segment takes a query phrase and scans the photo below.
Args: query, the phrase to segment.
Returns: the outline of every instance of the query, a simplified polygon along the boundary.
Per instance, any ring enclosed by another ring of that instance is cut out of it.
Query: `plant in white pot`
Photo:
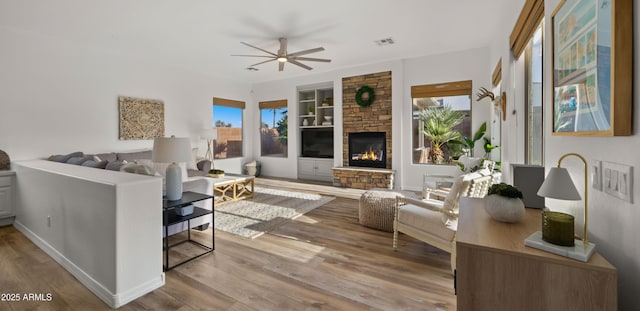
[[[515,187],[504,183],[499,183],[491,186],[488,191],[488,194],[485,198],[485,209],[492,218],[498,221],[512,223],[517,222],[523,218],[525,214],[525,208],[521,199],[523,197],[522,192]]]

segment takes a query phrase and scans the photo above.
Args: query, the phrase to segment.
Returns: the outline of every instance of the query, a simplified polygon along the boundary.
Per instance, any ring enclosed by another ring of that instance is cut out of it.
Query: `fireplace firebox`
[[[386,168],[386,134],[383,132],[357,132],[348,134],[348,160],[349,166],[381,168]]]

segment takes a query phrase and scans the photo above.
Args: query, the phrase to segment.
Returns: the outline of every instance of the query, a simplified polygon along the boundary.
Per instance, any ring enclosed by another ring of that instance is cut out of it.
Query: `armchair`
[[[451,253],[451,267],[453,272],[455,265],[455,237],[457,229],[458,211],[460,198],[468,189],[470,182],[462,175],[455,179],[450,191],[446,195],[444,201],[434,200],[431,199],[419,200],[408,198],[396,197],[396,205],[394,219],[394,226],[393,249],[397,251],[397,245],[398,233],[401,232],[445,251]]]
[[[486,196],[489,188],[494,182],[495,177],[494,174],[487,174],[488,172],[475,172],[461,175],[463,179],[468,181],[469,185],[462,194],[462,196],[481,198]],[[450,188],[440,188],[434,189],[425,187],[423,190],[426,199],[434,199],[443,200],[450,193]]]

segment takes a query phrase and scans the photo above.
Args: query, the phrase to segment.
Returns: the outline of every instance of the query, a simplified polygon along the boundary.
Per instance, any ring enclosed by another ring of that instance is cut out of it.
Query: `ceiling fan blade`
[[[279,67],[279,71],[283,71],[285,63],[286,62],[279,62],[278,69]]]
[[[260,62],[249,66],[251,67],[265,63],[277,60],[274,58],[266,61]]]
[[[313,68],[310,67],[295,60],[291,59],[289,59],[288,62],[298,66],[304,68],[308,70],[312,70]]]
[[[269,58],[273,58],[273,56],[261,55],[241,55],[233,54],[230,56],[234,56],[251,57],[256,57]]]
[[[293,57],[294,60],[303,61],[307,61],[324,62],[331,62],[331,60],[329,59],[312,58],[304,57]]]
[[[287,53],[287,39],[285,38],[279,38],[280,45],[280,49],[278,51],[278,55],[286,55]]]
[[[249,44],[244,42],[239,42],[245,45],[259,50],[274,56],[277,56],[277,54],[273,53],[263,49]]]
[[[319,47],[319,48],[310,49],[288,54],[289,57],[296,56],[304,55],[317,52],[324,51],[324,49],[323,47]]]

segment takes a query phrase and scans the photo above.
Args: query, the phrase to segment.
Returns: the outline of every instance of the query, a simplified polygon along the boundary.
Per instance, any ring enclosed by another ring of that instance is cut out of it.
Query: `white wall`
[[[116,308],[164,285],[162,238],[162,209],[162,178],[95,169],[43,160],[14,162],[17,177],[16,198],[16,217],[14,226],[72,274],[90,290],[111,307]]]
[[[589,239],[596,244],[596,250],[618,269],[619,310],[636,310],[640,303],[640,296],[636,294],[640,288],[640,248],[636,239],[637,233],[635,229],[640,218],[640,184],[636,173],[636,181],[633,185],[634,203],[627,203],[590,187],[588,199],[589,207]],[[625,137],[570,137],[552,136],[552,65],[550,60],[552,55],[551,16],[560,0],[546,0],[545,4],[544,77],[544,161],[546,169],[557,165],[557,161],[564,153],[575,152],[581,154],[589,161],[598,160],[614,162],[629,165],[636,168],[640,166],[640,160],[637,156],[640,144],[640,138],[637,134],[640,116],[640,109],[634,109],[634,135]],[[490,62],[496,62],[502,55],[503,63],[503,88],[508,95],[507,121],[503,123],[503,142],[502,155],[504,163],[522,163],[524,159],[524,122],[509,113],[515,108],[519,116],[524,106],[522,65],[513,60],[508,46],[508,36],[522,7],[522,0],[519,5],[513,5],[513,20],[505,20],[505,33],[499,34],[491,47]],[[569,202],[547,199],[546,205],[551,209],[569,212],[576,216],[576,232],[581,234],[583,227],[583,211],[584,201]],[[583,191],[584,169],[581,161],[574,157],[570,157],[563,161],[562,166],[568,168],[578,189],[584,197]],[[634,26],[634,59],[640,58],[640,25],[636,22]],[[634,61],[634,94],[640,92],[640,81],[638,75],[638,64]],[[640,16],[640,6],[634,5],[634,16]],[[637,107],[637,98],[632,104]],[[503,165],[507,170],[509,165]]]
[[[262,162],[262,173],[267,176],[273,176],[291,178],[297,178],[297,159],[300,152],[299,147],[299,118],[295,117],[299,115],[297,101],[297,86],[310,86],[332,82],[334,90],[334,145],[334,166],[342,166],[342,108],[342,78],[347,77],[372,73],[388,71],[392,71],[392,112],[394,119],[392,126],[392,146],[393,154],[392,165],[396,172],[396,179],[403,173],[400,171],[402,154],[400,121],[395,117],[402,115],[402,103],[403,78],[401,61],[389,61],[363,66],[342,69],[327,73],[292,79],[275,81],[257,84],[253,86],[253,95],[255,102],[252,106],[253,124],[260,124],[260,118],[256,102],[283,99],[288,99],[289,123],[288,158],[268,157],[260,157],[260,151],[259,140],[256,140],[256,145],[254,151],[255,158]],[[257,136],[258,128],[253,129]]]
[[[159,64],[89,48],[83,45],[16,29],[1,28],[2,54],[0,58],[0,86],[0,148],[8,153],[12,160],[39,158],[76,151],[93,152],[134,150],[152,147],[153,140],[141,140],[129,141],[119,140],[118,95],[164,100],[165,107],[165,134],[192,138],[192,143],[199,145],[201,156],[206,152],[206,145],[199,135],[204,126],[212,124],[211,104],[213,96],[251,102],[249,85],[230,82],[197,73],[183,71],[166,64]],[[217,166],[228,166],[239,171],[241,159],[216,161]],[[252,153],[253,137],[245,134],[245,155]]]
[[[472,134],[476,131],[484,121],[490,124],[493,107],[487,99],[477,103],[475,93],[480,87],[491,88],[490,72],[487,65],[489,54],[489,48],[481,48],[469,50],[404,60],[404,79],[402,105],[404,109],[401,118],[403,131],[402,140],[402,149],[404,153],[402,157],[402,171],[405,172],[403,180],[404,189],[420,191],[422,187],[424,174],[435,175],[445,175],[456,176],[462,173],[459,167],[454,165],[435,165],[413,164],[412,156],[412,139],[411,135],[412,117],[410,112],[412,107],[411,94],[411,86],[467,80],[472,80],[472,86],[473,92],[471,100],[472,116]],[[474,155],[480,155],[484,153],[483,149],[479,143],[474,151]]]
[[[486,60],[489,54],[488,47],[460,52],[366,65],[300,78],[262,83],[253,86],[253,94],[255,102],[252,107],[254,117],[253,124],[259,124],[260,120],[256,103],[260,101],[287,99],[289,112],[289,158],[260,157],[260,150],[257,141],[254,151],[256,158],[263,163],[262,170],[263,175],[291,178],[297,178],[297,155],[299,154],[298,119],[290,117],[298,115],[296,90],[298,86],[314,85],[327,82],[334,84],[334,121],[336,125],[334,133],[334,165],[342,166],[342,106],[342,78],[352,76],[385,71],[392,71],[392,111],[393,117],[392,132],[393,168],[396,172],[396,188],[418,190],[422,188],[422,177],[424,173],[456,175],[460,173],[458,166],[434,165],[412,165],[411,114],[411,86],[416,85],[465,80],[472,80],[474,90],[481,86],[490,87],[490,76],[487,72]],[[487,102],[477,103],[472,97],[472,112],[473,116],[472,127],[474,131],[485,121],[490,122],[491,107]],[[477,152],[482,152],[480,146]]]

